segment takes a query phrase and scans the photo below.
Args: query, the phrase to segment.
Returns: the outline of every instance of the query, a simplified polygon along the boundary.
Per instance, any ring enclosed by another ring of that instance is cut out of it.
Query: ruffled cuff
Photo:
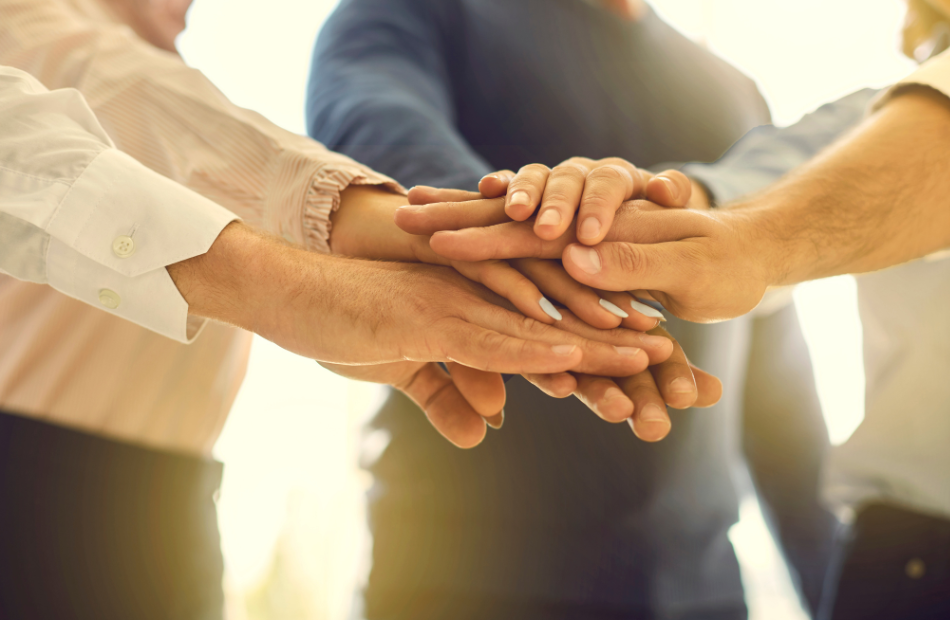
[[[267,219],[264,224],[270,230],[276,232],[289,241],[301,244],[311,250],[329,254],[330,216],[339,208],[341,192],[351,185],[379,185],[395,193],[406,194],[406,190],[396,181],[342,155],[330,152],[311,154],[285,152],[278,161],[279,170],[268,193]]]

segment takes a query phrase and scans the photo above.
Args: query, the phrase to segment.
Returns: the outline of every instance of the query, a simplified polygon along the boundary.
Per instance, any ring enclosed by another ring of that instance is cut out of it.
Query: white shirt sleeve
[[[950,49],[924,62],[920,67],[907,77],[885,91],[872,102],[871,111],[877,110],[889,100],[894,93],[903,87],[914,84],[928,86],[950,97]]]
[[[25,72],[0,66],[0,271],[17,278],[49,285],[63,293],[183,343],[195,339],[204,321],[188,317],[188,306],[164,267],[206,252],[226,225],[238,217],[211,201],[146,168],[131,157],[117,150],[78,91],[67,89],[50,91]]]

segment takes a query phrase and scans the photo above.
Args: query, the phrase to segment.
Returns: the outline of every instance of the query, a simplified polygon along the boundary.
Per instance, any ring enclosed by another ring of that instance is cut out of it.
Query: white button
[[[112,248],[116,256],[120,258],[126,258],[132,255],[135,250],[135,245],[133,239],[128,236],[119,236],[113,241]]]
[[[99,291],[99,300],[101,304],[107,308],[112,309],[118,308],[121,302],[121,299],[119,295],[113,291],[108,289],[103,289]]]

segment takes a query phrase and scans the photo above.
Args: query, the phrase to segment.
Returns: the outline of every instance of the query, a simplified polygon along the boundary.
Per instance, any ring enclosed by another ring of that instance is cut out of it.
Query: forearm
[[[773,285],[783,285],[840,274],[873,271],[912,260],[950,246],[950,207],[945,196],[950,195],[950,177],[945,168],[950,158],[950,100],[928,88],[912,87],[895,98],[843,140],[792,175],[749,202],[736,204],[734,208],[745,210],[738,222],[764,231],[759,240],[760,256],[767,261]]]

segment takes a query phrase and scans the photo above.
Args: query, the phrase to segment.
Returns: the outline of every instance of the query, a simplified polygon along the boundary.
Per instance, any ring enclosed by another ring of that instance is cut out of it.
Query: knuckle
[[[625,183],[628,187],[633,181],[631,173],[621,166],[612,164],[599,167],[590,172],[588,179],[607,182],[613,184]]]
[[[646,258],[642,250],[637,245],[626,243],[616,245],[616,252],[615,257],[617,261],[617,265],[623,272],[630,273],[642,273],[646,268]]]
[[[542,164],[529,164],[521,167],[515,180],[516,181],[520,180],[520,177],[525,176],[534,176],[545,175],[549,173],[550,169],[546,166]]]
[[[588,167],[571,159],[556,166],[552,170],[552,175],[568,177],[574,178],[580,180],[584,179],[588,173]]]

